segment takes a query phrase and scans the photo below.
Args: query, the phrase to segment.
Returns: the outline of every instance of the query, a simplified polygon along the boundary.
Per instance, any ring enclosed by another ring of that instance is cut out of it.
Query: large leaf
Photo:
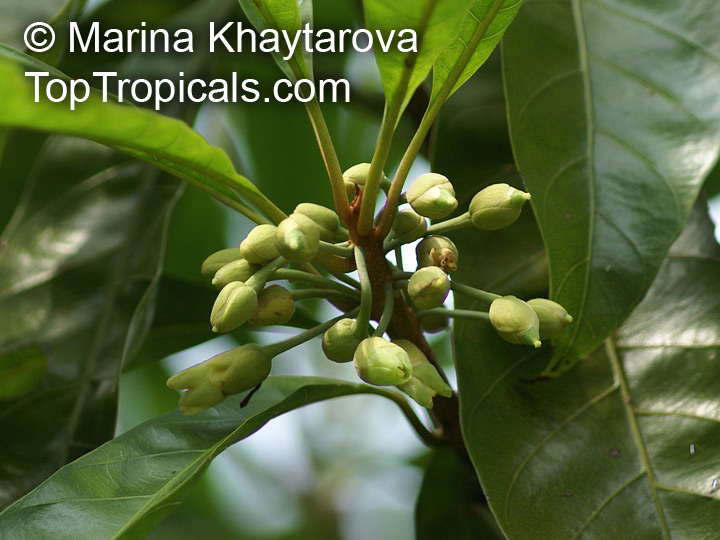
[[[547,540],[629,538],[636,540],[716,538],[720,507],[720,477],[716,450],[720,444],[720,394],[716,382],[720,376],[720,247],[714,242],[712,225],[700,204],[688,226],[670,250],[647,296],[613,338],[564,376],[551,380],[531,382],[552,353],[548,346],[539,352],[502,342],[488,325],[459,324],[456,339],[462,422],[469,451],[496,519],[509,539],[543,538]]]
[[[35,104],[32,78],[25,77],[16,60],[3,54],[0,58],[0,81],[0,126],[17,127],[75,135],[100,142],[164,169],[214,195],[241,211],[246,207],[237,191],[275,220],[280,220],[285,216],[249,180],[238,174],[224,151],[208,144],[206,140],[183,122],[146,110],[104,102],[94,95],[71,111],[68,103],[54,103],[42,98]]]
[[[177,410],[146,422],[125,433],[59,471],[35,490],[0,514],[0,527],[6,540],[29,538],[36,540],[119,540],[144,538],[149,531],[176,507],[215,457],[230,445],[251,435],[274,417],[307,404],[340,396],[362,393],[377,393],[373,387],[327,379],[291,377],[274,377],[267,380],[243,408],[238,407],[239,399],[233,396],[219,406],[192,417],[185,417]]]
[[[714,0],[664,0],[660,1],[586,0],[541,1],[528,0],[505,36],[503,54],[511,136],[517,163],[533,196],[532,202],[548,250],[552,297],[564,305],[577,321],[557,338],[558,353],[552,364],[559,373],[590,352],[621,324],[646,293],[670,244],[680,231],[704,178],[717,156],[720,139],[720,35],[717,30],[720,19],[720,3]]]
[[[248,18],[256,29],[261,32],[266,29],[276,30],[281,33],[284,31],[291,43],[307,23],[312,30],[312,0],[239,0],[240,5]],[[285,44],[285,39],[281,36],[279,40],[283,48],[283,52],[272,52],[273,56],[276,62],[289,79],[296,81],[302,78],[313,79],[312,58],[312,53],[303,46],[304,38],[301,36],[292,55]]]
[[[458,30],[455,40],[437,59],[433,68],[433,86],[431,100],[436,100],[441,93],[445,100],[461,86],[483,65],[497,45],[506,29],[514,18],[521,5],[523,0],[475,0]]]
[[[400,102],[401,108],[405,106],[419,84],[425,79],[438,56],[456,39],[458,28],[474,0],[397,0],[393,2],[382,0],[363,0],[367,29],[373,33],[375,56],[388,103]],[[409,37],[404,29],[413,29],[417,36],[417,52],[406,52],[398,47],[401,40]],[[384,40],[388,41],[392,35],[393,40],[386,53],[382,49],[376,32],[381,33]]]
[[[95,143],[55,136],[43,148],[22,201],[0,240],[0,350],[7,352],[40,348],[47,357],[47,369],[15,399],[0,402],[0,427],[3,442],[0,446],[0,507],[26,492],[62,465],[113,436],[118,375],[125,349],[144,336],[152,310],[153,288],[160,264],[167,216],[178,190],[178,181],[167,177],[157,178],[153,170]]]

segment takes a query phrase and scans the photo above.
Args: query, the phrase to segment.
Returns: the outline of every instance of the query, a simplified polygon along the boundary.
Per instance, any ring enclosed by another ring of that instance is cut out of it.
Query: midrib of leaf
[[[615,380],[619,383],[623,407],[626,413],[628,421],[638,452],[644,472],[647,476],[647,479],[664,539],[670,539],[669,529],[657,491],[658,483],[651,465],[649,455],[639,427],[632,403],[633,403],[628,384],[617,352],[617,348],[613,338],[606,338],[605,343],[605,348]]]
[[[573,14],[578,42],[579,65],[582,76],[585,102],[586,118],[587,155],[590,186],[590,205],[588,237],[583,289],[579,309],[572,334],[566,347],[570,348],[575,341],[578,332],[585,315],[585,306],[587,301],[593,244],[595,221],[596,175],[594,157],[594,110],[589,69],[589,60],[587,46],[587,42],[580,4],[580,0],[571,0]],[[554,290],[551,282],[550,291]]]

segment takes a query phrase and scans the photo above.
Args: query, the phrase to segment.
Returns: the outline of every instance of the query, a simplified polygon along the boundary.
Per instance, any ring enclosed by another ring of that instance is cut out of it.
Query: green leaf
[[[0,0],[0,13],[2,13],[2,17],[0,17],[0,42],[6,43],[18,48],[24,46],[23,41],[23,35],[25,30],[28,25],[34,22],[41,22],[50,20],[66,1],[64,0],[35,0],[32,2],[24,2],[20,3],[10,0]]]
[[[0,507],[25,493],[62,465],[112,437],[116,407],[117,380],[124,353],[145,335],[152,309],[154,285],[160,264],[167,216],[178,191],[178,182],[93,142],[53,136],[42,149],[21,202],[0,241],[0,349],[7,350],[29,344],[41,347],[49,359],[44,376],[34,389],[20,397],[0,403],[0,430],[4,438],[0,449]]]
[[[266,29],[271,29],[286,33],[291,43],[295,38],[307,23],[312,30],[312,0],[238,0],[244,12],[255,28],[260,32]],[[286,60],[290,52],[285,43],[285,38],[280,34],[279,41],[282,52],[272,52],[273,56],[277,64],[290,80],[296,81],[302,78],[313,80],[312,59],[312,53],[305,49],[303,35],[298,40],[297,45],[291,57]]]
[[[416,540],[435,540],[439,539],[466,540],[500,540],[504,538],[497,527],[489,510],[483,493],[473,475],[470,464],[460,459],[456,451],[449,448],[440,448],[432,452],[423,479],[415,508]]]
[[[713,239],[713,226],[699,203],[686,229],[672,247],[646,297],[612,339],[560,378],[531,382],[553,353],[548,346],[537,352],[500,341],[488,325],[461,323],[456,330],[457,360],[462,423],[468,449],[495,516],[508,539],[602,539],[631,537],[635,540],[715,537],[720,513],[720,474],[717,468],[717,450],[720,440],[720,398],[716,383],[720,375],[720,248]]]
[[[553,2],[528,0],[505,36],[503,54],[510,128],[517,164],[533,197],[532,204],[549,253],[551,297],[565,306],[576,321],[557,337],[558,353],[547,372],[556,375],[593,350],[623,322],[647,291],[670,244],[681,230],[702,183],[717,156],[720,140],[720,102],[717,98],[720,81],[720,34],[716,31],[720,5],[714,0],[665,0],[653,2],[631,2],[616,0],[568,0]]]
[[[460,26],[453,42],[436,60],[433,69],[433,86],[431,100],[440,98],[444,101],[469,79],[486,61],[499,42],[503,34],[518,12],[523,0],[475,0]]]
[[[397,0],[391,3],[384,0],[363,0],[367,29],[372,33],[375,56],[388,104],[395,103],[403,109],[418,86],[427,76],[438,56],[455,41],[460,23],[468,12],[474,0]],[[414,30],[416,34],[417,52],[406,52],[412,42],[406,41],[410,36],[406,29]],[[378,32],[389,46],[386,53],[382,49]],[[397,46],[402,44],[402,50]]]
[[[44,99],[35,104],[32,81],[4,55],[0,55],[0,80],[4,81],[0,88],[0,126],[16,127],[74,135],[97,141],[148,162],[193,184],[254,219],[258,219],[237,194],[237,191],[275,220],[281,220],[285,215],[247,179],[237,173],[225,152],[208,144],[206,140],[183,122],[146,110],[104,102],[94,95],[71,111],[68,103],[53,103]]]
[[[272,377],[264,382],[245,407],[237,406],[241,399],[233,396],[217,407],[191,417],[185,417],[177,410],[146,422],[125,433],[63,468],[32,492],[0,514],[0,527],[6,539],[25,538],[56,540],[121,540],[142,538],[178,505],[215,457],[230,445],[249,436],[275,417],[308,404],[345,395],[375,392],[372,387],[328,379],[292,377]]]
[[[45,373],[48,361],[44,350],[36,345],[27,345],[0,354],[0,399],[13,399],[23,396],[37,387]]]

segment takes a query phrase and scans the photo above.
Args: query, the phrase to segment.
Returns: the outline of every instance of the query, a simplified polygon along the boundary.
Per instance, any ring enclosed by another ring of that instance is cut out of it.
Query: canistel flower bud
[[[422,216],[432,219],[437,219],[445,217],[454,211],[458,204],[453,186],[445,176],[437,173],[425,173],[417,178],[410,186],[406,195],[408,202],[415,211]]]
[[[323,336],[322,343],[322,348],[325,355],[328,359],[335,362],[342,363],[351,361],[358,346],[362,340],[354,335],[356,324],[355,320],[348,318],[344,318],[335,323],[331,328],[327,330]]]
[[[338,215],[332,210],[323,206],[311,203],[301,203],[295,209],[294,213],[303,215],[311,219],[317,225],[321,240],[328,241],[332,241],[338,231],[340,224]]]
[[[168,379],[167,384],[170,388],[186,391],[181,397],[178,403],[184,415],[195,414],[222,402],[226,396],[242,392],[254,388],[266,378],[270,371],[272,358],[266,350],[255,344],[248,344],[222,353],[178,373]]]
[[[244,259],[238,259],[225,265],[216,272],[212,280],[212,284],[219,289],[221,289],[233,281],[245,281],[251,277],[256,271],[260,269],[260,266],[250,263]]]
[[[253,228],[245,239],[240,243],[240,250],[243,258],[251,263],[260,264],[264,264],[278,257],[279,253],[275,244],[275,235],[276,227],[269,224],[262,224]]]
[[[448,273],[457,269],[457,262],[459,253],[455,245],[450,239],[443,236],[431,236],[422,240],[416,247],[416,257],[419,268],[434,266],[441,268]]]
[[[412,367],[412,377],[407,383],[397,386],[422,406],[429,408],[433,406],[432,398],[438,394],[445,397],[452,397],[452,390],[449,386],[442,378],[435,367],[432,365],[424,354],[418,347],[408,340],[399,339],[392,342],[401,347],[408,354]]]
[[[258,300],[255,290],[243,282],[237,281],[228,284],[221,290],[213,306],[210,318],[213,332],[222,333],[230,331],[240,326],[249,320],[254,314],[257,308]]]
[[[573,321],[572,316],[568,314],[564,307],[557,303],[548,299],[540,298],[535,298],[527,302],[538,316],[539,322],[539,336],[541,340],[550,339],[554,337]]]
[[[218,251],[207,257],[202,264],[201,271],[202,275],[208,279],[212,280],[217,271],[224,266],[242,257],[239,248],[231,248]]]
[[[450,289],[450,282],[448,276],[441,268],[434,266],[430,266],[417,270],[411,277],[408,284],[408,293],[414,304],[421,309],[430,309],[441,306],[447,296]]]
[[[353,359],[356,371],[361,379],[370,384],[381,386],[396,386],[406,383],[412,377],[412,366],[408,354],[400,347],[380,337],[371,337],[363,340],[356,349]]]
[[[361,163],[348,168],[343,174],[343,179],[348,196],[353,197],[356,183],[360,188],[364,188],[371,165],[370,163]],[[390,188],[390,182],[383,172],[380,184],[380,188],[386,191]]]
[[[312,260],[318,253],[320,236],[318,227],[313,220],[302,214],[293,213],[279,224],[275,232],[275,242],[277,249],[281,255],[290,261],[297,262],[306,262]]]
[[[291,319],[295,311],[295,304],[290,292],[282,286],[274,284],[267,287],[259,292],[257,298],[258,305],[254,315],[248,320],[252,324],[258,326],[282,325]]]
[[[398,239],[405,243],[411,242],[419,238],[424,235],[427,229],[427,222],[425,218],[421,216],[413,210],[401,210],[396,215],[393,222],[392,229]]]
[[[251,389],[262,383],[268,377],[272,364],[272,357],[266,349],[256,344],[246,344],[220,354],[206,361],[212,365],[208,375],[209,382],[219,388],[225,396],[240,393]]]
[[[525,302],[513,296],[506,296],[493,301],[489,310],[490,322],[504,340],[514,344],[528,344],[537,348],[541,346],[541,342],[539,338],[539,319],[534,310]]]
[[[519,190],[505,183],[491,185],[478,192],[471,201],[469,209],[473,226],[485,230],[495,230],[504,228],[516,221],[525,202],[531,198],[530,194]]]

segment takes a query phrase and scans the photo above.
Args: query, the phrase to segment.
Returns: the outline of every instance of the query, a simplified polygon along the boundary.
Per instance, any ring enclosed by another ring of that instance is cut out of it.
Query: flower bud
[[[256,344],[246,344],[220,354],[207,361],[211,366],[208,376],[209,382],[219,388],[225,396],[240,393],[254,388],[263,382],[269,374],[272,364],[272,357],[266,349]]]
[[[557,303],[548,299],[540,298],[535,298],[527,302],[538,316],[539,322],[539,338],[542,340],[553,338],[563,330],[568,325],[573,321],[572,316],[568,314],[564,307]]]
[[[380,337],[371,337],[363,340],[356,349],[353,359],[356,371],[361,379],[370,384],[381,386],[396,386],[406,383],[412,377],[412,366],[407,353],[400,347]]]
[[[275,236],[276,226],[268,224],[262,224],[253,228],[244,240],[240,243],[240,250],[243,258],[251,263],[260,264],[264,264],[271,261],[280,255],[275,243]]]
[[[410,186],[406,195],[408,202],[417,213],[431,219],[437,219],[445,217],[454,211],[458,204],[453,186],[445,176],[437,173],[425,173],[417,178]]]
[[[343,178],[347,194],[352,198],[354,195],[356,183],[360,188],[364,188],[371,165],[370,163],[361,163],[348,168],[343,174]],[[383,172],[379,187],[385,191],[389,190],[390,182]]]
[[[311,219],[317,225],[321,240],[328,241],[332,241],[335,237],[339,229],[340,223],[338,215],[332,210],[323,206],[311,203],[301,203],[295,209],[294,213],[303,215]]]
[[[514,344],[527,344],[536,347],[542,346],[539,337],[539,320],[537,315],[529,304],[513,296],[505,296],[493,301],[489,310],[490,322],[504,340]]]
[[[269,374],[272,358],[262,347],[254,344],[248,344],[217,355],[201,363],[186,369],[170,377],[167,382],[168,387],[178,390],[187,390],[181,397],[178,403],[184,415],[195,414],[220,403],[226,396],[248,390],[260,384]]]
[[[396,215],[393,222],[392,229],[398,239],[405,243],[411,242],[423,236],[427,229],[427,220],[412,210],[400,210]]]
[[[471,200],[469,210],[473,226],[485,230],[497,230],[508,226],[517,220],[521,212],[523,204],[532,197],[528,194],[504,183],[490,185],[479,192]]]
[[[295,304],[291,294],[288,290],[281,286],[275,284],[267,287],[259,292],[257,296],[257,308],[254,314],[249,320],[250,323],[257,326],[263,326],[280,325],[289,321],[292,317],[295,311]]]
[[[317,254],[319,247],[319,229],[313,220],[301,214],[293,213],[279,224],[275,233],[275,240],[276,246],[280,254],[290,261],[297,262],[306,262],[312,260]]]
[[[430,309],[441,306],[447,296],[450,289],[450,282],[448,276],[441,268],[434,266],[430,266],[417,270],[411,277],[408,284],[408,293],[414,304],[421,309]]]
[[[325,355],[328,359],[335,362],[342,363],[351,361],[356,350],[362,339],[355,336],[356,321],[349,318],[345,318],[340,320],[327,330],[323,336],[322,343],[322,348]]]
[[[257,294],[253,288],[240,281],[236,281],[228,284],[221,290],[213,306],[210,319],[213,332],[222,333],[230,331],[240,326],[249,320],[254,314],[257,308],[258,301]]]
[[[218,251],[207,257],[202,264],[201,271],[202,275],[208,279],[212,280],[218,270],[227,264],[241,258],[241,254],[239,248],[231,248]]]
[[[450,239],[443,236],[431,236],[422,240],[416,247],[416,257],[419,268],[434,266],[442,268],[446,273],[457,270],[457,262],[459,254],[455,245]]]
[[[225,265],[216,272],[212,280],[212,284],[219,289],[234,281],[246,281],[257,271],[261,266],[250,263],[244,259],[238,259]]]
[[[433,406],[432,398],[438,394],[445,397],[451,397],[453,391],[449,386],[442,378],[435,367],[432,365],[424,354],[418,347],[408,340],[399,339],[392,342],[401,347],[408,354],[412,367],[412,377],[407,383],[397,386],[422,406],[429,408]]]

